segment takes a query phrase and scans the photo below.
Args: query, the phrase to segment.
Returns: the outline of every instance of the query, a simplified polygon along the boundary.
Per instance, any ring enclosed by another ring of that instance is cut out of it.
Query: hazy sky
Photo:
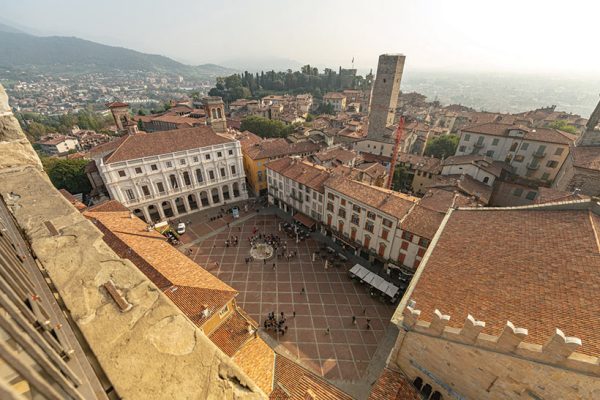
[[[1,18],[34,29],[37,34],[70,35],[142,51],[166,55],[187,63],[220,63],[236,59],[286,58],[316,65],[349,66],[353,57],[358,68],[376,67],[377,55],[386,52],[401,52],[407,55],[406,68],[489,71],[581,73],[600,75],[600,53],[598,49],[600,5],[599,0],[500,0],[362,0],[193,0],[104,0],[100,1],[66,0],[0,0]]]

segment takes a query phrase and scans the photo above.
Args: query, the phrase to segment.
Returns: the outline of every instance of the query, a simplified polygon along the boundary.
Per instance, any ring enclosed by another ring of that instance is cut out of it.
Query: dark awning
[[[298,212],[293,216],[293,219],[298,222],[310,229],[316,225],[316,221],[313,219],[302,213]]]

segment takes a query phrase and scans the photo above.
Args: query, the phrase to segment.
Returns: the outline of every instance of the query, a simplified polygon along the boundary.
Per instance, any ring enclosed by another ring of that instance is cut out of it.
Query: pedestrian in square
[[[355,325],[357,324],[357,321],[355,316],[353,314],[352,319],[352,324]]]
[[[274,271],[276,269],[276,265],[277,264],[273,263],[273,267],[272,267]]]
[[[328,335],[330,335],[330,330],[329,326],[326,330],[325,334]]]
[[[293,310],[293,316],[295,319],[296,314],[295,310]],[[287,328],[287,327],[286,326],[286,328]]]
[[[305,294],[305,289],[303,286],[301,289],[301,294]]]

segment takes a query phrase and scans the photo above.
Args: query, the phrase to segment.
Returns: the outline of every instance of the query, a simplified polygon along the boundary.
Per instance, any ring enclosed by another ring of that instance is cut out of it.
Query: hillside
[[[193,66],[183,64],[164,56],[147,54],[120,47],[109,46],[73,37],[54,36],[42,37],[19,33],[0,30],[0,67],[9,69],[33,67],[43,67],[48,70],[71,72],[107,72],[112,70],[133,71],[151,71],[171,73],[189,77],[206,78],[231,74],[236,71],[231,69],[212,64]]]

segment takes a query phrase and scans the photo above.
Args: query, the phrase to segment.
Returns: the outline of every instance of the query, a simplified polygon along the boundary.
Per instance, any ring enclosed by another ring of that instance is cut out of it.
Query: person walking
[[[303,286],[301,289],[301,294],[305,294],[305,289]]]
[[[293,310],[293,318],[295,318],[296,314],[295,310]]]
[[[328,327],[325,332],[326,335],[330,335],[330,328]]]
[[[353,314],[352,319],[352,324],[355,325],[357,324],[357,321],[355,316]]]
[[[369,319],[365,320],[367,321],[366,329],[369,330],[371,329],[371,323],[370,325],[371,320]]]

